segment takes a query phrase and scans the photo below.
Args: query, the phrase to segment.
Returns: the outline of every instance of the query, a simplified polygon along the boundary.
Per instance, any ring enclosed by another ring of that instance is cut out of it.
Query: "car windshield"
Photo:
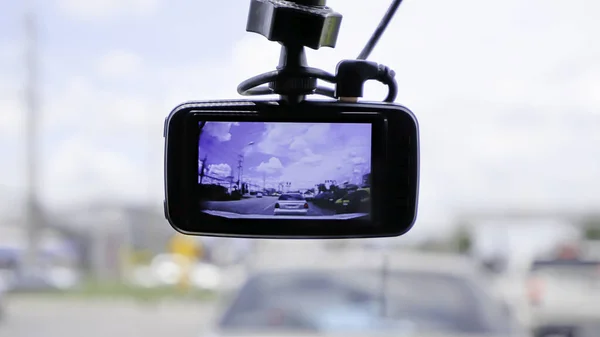
[[[300,194],[284,194],[279,197],[278,200],[283,201],[301,201],[305,200],[303,196]]]
[[[583,292],[588,299],[593,300],[597,300],[600,292],[600,261],[535,261],[532,266],[530,273],[530,277],[543,281],[546,288],[551,287],[565,291],[572,292],[576,291]]]
[[[269,257],[290,268],[307,259],[307,253],[320,254],[314,263],[332,260],[341,268],[355,262],[357,271],[371,264],[345,256],[347,251],[378,252],[389,257],[408,252],[465,258],[485,279],[481,287],[492,294],[494,303],[505,303],[512,323],[526,331],[553,323],[581,328],[582,322],[600,322],[600,291],[593,268],[560,266],[531,269],[533,262],[554,260],[564,245],[575,247],[582,261],[600,261],[600,0],[404,1],[367,60],[391,68],[399,90],[395,104],[411,109],[419,125],[419,180],[417,221],[409,232],[399,237],[325,240],[277,240],[186,236],[174,230],[165,218],[165,117],[184,102],[229,99],[280,99],[278,95],[251,97],[238,94],[238,84],[262,73],[277,71],[283,45],[246,30],[250,5],[289,4],[283,0],[30,0],[0,0],[0,280],[7,292],[0,296],[0,337],[165,337],[225,337],[218,330],[222,308]],[[320,123],[290,126],[283,114],[279,126],[231,121],[205,124],[205,143],[198,145],[198,163],[193,159],[189,171],[198,174],[198,187],[209,200],[181,200],[209,204],[219,217],[280,219],[351,219],[354,215],[378,220],[378,210],[394,201],[403,202],[404,176],[395,183],[371,173],[386,168],[387,160],[371,160],[370,153],[405,152],[392,142],[407,135],[392,135],[386,149],[379,148],[379,134],[356,126],[342,130],[325,116]],[[377,276],[346,275],[327,282],[335,291],[306,290],[291,282],[302,274],[285,274],[282,266],[271,283],[261,278],[253,284],[263,293],[244,295],[247,308],[277,308],[286,320],[321,331],[338,331],[339,326],[374,327],[397,337],[415,327],[444,330],[443,337],[464,337],[450,332],[488,327],[484,309],[461,281],[398,276],[385,319],[377,315]],[[393,0],[292,0],[297,3],[323,3],[344,17],[335,47],[305,48],[307,66],[335,75],[338,62],[357,58]],[[235,304],[235,324],[253,330],[252,322],[264,323],[279,316],[268,310],[251,314]],[[358,102],[381,102],[388,93],[388,87],[368,80]],[[291,20],[274,20],[272,25],[289,24],[297,35],[314,33],[311,26]],[[290,310],[285,301],[322,309],[322,313]],[[344,200],[349,189],[370,189],[364,197]],[[420,266],[440,271],[448,264],[429,259]],[[336,92],[336,85],[319,79],[320,93]],[[391,220],[404,224],[408,216],[393,208]],[[372,229],[369,222],[347,221],[355,228]],[[600,328],[592,328],[590,336],[600,337]],[[306,99],[331,99],[318,95],[307,95]],[[315,232],[314,222],[303,220]]]
[[[382,289],[382,277],[380,271],[366,270],[349,272],[323,272],[305,271],[282,273],[269,273],[255,277],[246,284],[220,322],[221,329],[237,329],[257,331],[280,330],[313,330],[319,332],[331,332],[365,330],[377,331],[389,329],[399,332],[432,331],[451,333],[493,333],[499,331],[502,320],[492,303],[483,299],[466,280],[443,274],[400,272],[391,273],[385,278],[386,288]]]

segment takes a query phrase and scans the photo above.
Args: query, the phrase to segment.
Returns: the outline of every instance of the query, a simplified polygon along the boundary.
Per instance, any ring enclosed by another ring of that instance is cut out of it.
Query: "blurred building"
[[[149,256],[165,252],[168,241],[173,230],[164,219],[164,215],[153,207],[145,205],[135,205],[103,203],[96,203],[87,205],[81,205],[55,213],[54,217],[63,220],[64,225],[62,227],[80,233],[88,244],[86,251],[82,256],[85,269],[95,278],[99,280],[116,280],[123,279],[124,275],[125,262],[134,252],[145,251]]]

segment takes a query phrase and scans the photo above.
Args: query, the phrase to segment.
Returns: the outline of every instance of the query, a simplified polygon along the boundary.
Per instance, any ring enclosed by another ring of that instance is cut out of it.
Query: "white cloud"
[[[203,129],[207,134],[216,138],[221,142],[225,142],[230,140],[232,136],[230,132],[231,128],[234,123],[224,122],[218,122],[212,123],[208,122],[210,123],[206,123]]]
[[[96,65],[98,74],[102,77],[112,79],[126,79],[137,76],[142,72],[143,66],[143,62],[141,58],[134,53],[124,50],[114,50],[107,53],[98,60]]]
[[[370,155],[370,135],[366,133],[355,134],[331,128],[331,124],[325,123],[317,123],[315,124],[272,124],[268,125],[263,139],[258,142],[258,148],[262,153],[279,154],[287,158],[287,165],[281,169],[281,179],[303,185],[298,187],[309,187],[328,179],[347,180],[357,181],[361,173],[369,171],[368,159],[362,158]],[[356,167],[357,164],[363,164],[364,167]],[[360,153],[363,157],[355,158]],[[355,168],[359,171],[354,172]]]
[[[148,16],[157,13],[160,7],[160,0],[89,0],[85,1],[75,0],[57,0],[58,7],[65,13],[72,17],[83,20],[95,20],[104,19],[117,16]]]
[[[145,170],[139,163],[128,158],[125,154],[106,149],[88,142],[84,139],[71,138],[64,141],[51,156],[46,156],[45,164],[46,170],[42,170],[43,191],[44,199],[54,205],[72,204],[86,199],[107,198],[131,201],[147,199],[148,188],[147,183],[147,176],[139,173]]]
[[[22,49],[20,45],[16,43],[6,43],[0,44],[0,75],[0,139],[14,137],[20,133],[22,129],[25,112],[23,89],[24,89],[23,82],[24,75],[18,65],[24,66],[24,61],[22,61]]]
[[[283,169],[283,165],[279,159],[275,157],[271,157],[268,162],[262,162],[256,169],[256,171],[261,172],[263,172],[267,174],[273,174],[277,173]]]
[[[289,150],[303,151],[306,147],[307,143],[303,136],[306,132],[310,125],[298,123],[274,123],[272,124],[266,124],[266,130],[263,138],[256,144],[258,150],[268,154],[277,154],[285,152]]]
[[[292,142],[289,146],[289,149],[293,151],[302,151],[307,149],[308,147],[308,143],[301,137],[295,137]]]
[[[308,152],[310,153],[306,153],[302,158],[300,161],[301,162],[306,164],[317,165],[323,161],[324,160],[324,156],[322,155],[315,154]]]
[[[340,182],[348,180],[357,183],[359,182],[363,174],[369,172],[368,161],[358,168],[353,162],[353,158],[349,153],[365,152],[364,148],[361,149],[356,147],[347,148],[342,144],[340,148],[336,148],[325,155],[321,155],[310,153],[306,154],[297,161],[284,167],[281,173],[281,179],[284,181],[291,181],[302,186],[296,186],[303,188],[310,187],[328,180],[336,180]]]
[[[4,97],[0,96],[0,139],[5,138],[10,138],[15,137],[20,134],[23,129],[23,124],[25,112],[23,108],[23,102],[16,99],[16,97]]]
[[[310,140],[311,144],[325,144],[332,141],[328,136],[330,129],[330,123],[320,123],[316,124],[310,126],[304,135],[305,138]]]
[[[231,175],[232,169],[229,164],[224,163],[220,163],[222,164],[212,164],[208,166],[208,174],[210,175],[214,175],[222,177],[227,177]]]
[[[147,137],[149,127],[162,126],[166,113],[158,106],[155,98],[139,94],[123,94],[117,89],[99,87],[90,77],[76,76],[67,79],[63,88],[56,88],[57,94],[46,100],[42,121],[46,130],[51,130],[68,128],[72,130],[87,130],[91,136],[105,137],[109,135],[115,136],[117,134],[138,139]]]
[[[367,160],[365,158],[361,157],[357,157],[353,156],[351,159],[351,162],[354,164],[366,164],[367,162]]]

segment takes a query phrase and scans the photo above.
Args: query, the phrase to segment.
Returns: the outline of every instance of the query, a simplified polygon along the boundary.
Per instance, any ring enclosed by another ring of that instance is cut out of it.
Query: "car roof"
[[[275,254],[264,254],[255,265],[255,272],[272,272],[314,270],[355,270],[376,269],[382,267],[386,256],[388,268],[392,270],[448,274],[457,276],[470,277],[480,277],[481,273],[474,262],[466,257],[455,254],[406,251],[392,251],[385,253],[374,251],[351,251],[341,252],[337,251],[316,253],[316,250],[288,251],[279,251]]]
[[[534,260],[531,265],[529,269],[533,271],[547,267],[600,267],[600,261],[596,260]]]

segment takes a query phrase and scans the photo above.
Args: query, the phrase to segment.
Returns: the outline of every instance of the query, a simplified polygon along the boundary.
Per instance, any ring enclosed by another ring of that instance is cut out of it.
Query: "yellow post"
[[[179,281],[178,286],[181,290],[188,290],[191,284],[190,275],[194,265],[203,255],[203,251],[201,246],[195,239],[194,237],[180,234],[175,234],[170,241],[169,248],[170,253],[178,255],[182,257],[181,259],[177,259],[179,265],[182,271],[182,276]]]

